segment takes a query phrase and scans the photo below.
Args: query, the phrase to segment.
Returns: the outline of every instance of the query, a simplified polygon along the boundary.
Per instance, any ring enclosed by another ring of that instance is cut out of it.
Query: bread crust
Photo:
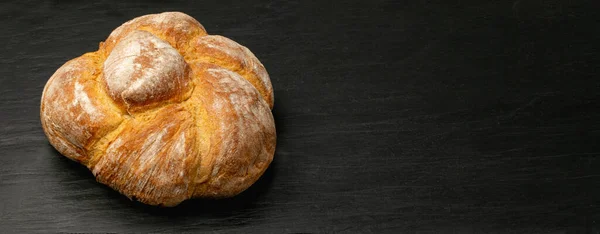
[[[151,205],[174,206],[189,198],[217,198],[234,196],[248,188],[262,175],[273,159],[276,137],[274,120],[271,111],[274,98],[271,83],[265,68],[248,49],[225,37],[208,35],[202,25],[190,16],[179,12],[166,12],[138,17],[125,23],[113,31],[104,43],[100,43],[98,51],[85,54],[66,63],[51,76],[43,91],[40,109],[41,123],[49,141],[61,154],[88,167],[98,180],[128,197]]]

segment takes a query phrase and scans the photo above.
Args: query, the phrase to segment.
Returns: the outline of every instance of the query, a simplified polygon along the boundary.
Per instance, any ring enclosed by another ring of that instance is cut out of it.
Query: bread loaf
[[[188,15],[178,12],[166,12],[138,17],[116,28],[95,52],[87,53],[66,63],[51,76],[44,89],[41,100],[41,123],[51,145],[65,156],[88,167],[99,182],[107,185],[126,196],[150,205],[173,206],[189,198],[218,198],[234,196],[248,188],[262,175],[273,159],[276,139],[274,120],[271,111],[274,100],[273,91],[267,71],[250,50],[225,37],[208,34],[200,23]]]

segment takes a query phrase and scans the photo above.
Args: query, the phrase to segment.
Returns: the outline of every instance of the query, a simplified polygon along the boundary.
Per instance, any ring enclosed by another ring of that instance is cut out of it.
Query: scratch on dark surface
[[[539,96],[534,96],[530,101],[525,104],[521,106],[520,106],[512,111],[507,115],[507,118],[511,118],[515,117],[516,114],[518,114],[518,112],[528,107],[532,107],[540,98]]]
[[[514,118],[521,112],[529,108],[531,108],[535,106],[539,101],[546,97],[550,97],[556,95],[556,92],[545,92],[541,93],[538,93],[534,94],[535,96],[531,98],[528,102],[522,105],[511,111],[507,114],[506,113],[505,118],[510,119]]]

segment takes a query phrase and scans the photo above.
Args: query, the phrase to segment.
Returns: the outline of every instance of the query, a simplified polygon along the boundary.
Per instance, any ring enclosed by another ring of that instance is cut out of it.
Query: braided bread
[[[264,67],[250,50],[225,37],[208,34],[200,23],[188,15],[177,11],[142,16],[129,21],[114,30],[95,52],[87,53],[66,63],[53,74],[45,86],[41,100],[41,123],[51,145],[65,156],[88,167],[99,182],[107,185],[126,196],[150,205],[174,206],[189,198],[218,198],[234,196],[245,190],[262,175],[273,159],[276,138],[274,121],[271,111],[274,101],[273,91],[269,77]]]

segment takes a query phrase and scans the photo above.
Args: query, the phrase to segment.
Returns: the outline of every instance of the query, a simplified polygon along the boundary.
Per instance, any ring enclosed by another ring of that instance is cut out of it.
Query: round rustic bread
[[[63,155],[88,167],[99,182],[107,185],[128,197],[150,205],[173,206],[187,199],[203,197],[217,198],[234,196],[248,188],[262,175],[273,159],[276,139],[274,120],[271,111],[274,101],[272,86],[265,68],[249,49],[225,37],[207,34],[203,26],[190,16],[179,12],[167,12],[137,17],[115,29],[97,51],[85,54],[66,63],[54,73],[45,86],[41,100],[41,123],[50,143]]]

